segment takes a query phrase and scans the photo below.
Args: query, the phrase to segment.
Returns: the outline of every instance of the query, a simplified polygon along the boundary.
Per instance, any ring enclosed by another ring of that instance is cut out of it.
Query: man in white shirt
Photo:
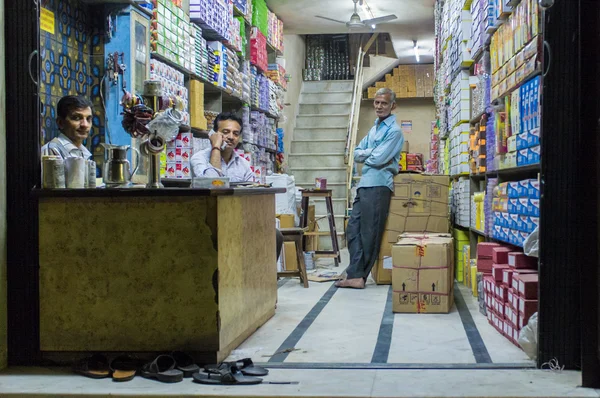
[[[220,113],[215,120],[213,128],[214,133],[209,138],[211,143],[211,147],[197,153],[192,156],[191,161],[192,173],[194,177],[229,177],[230,182],[243,182],[252,181],[254,176],[250,168],[250,163],[245,159],[238,155],[234,150],[239,143],[241,135],[243,122],[240,117],[232,113]]]
[[[42,147],[41,155],[53,155],[60,156],[64,159],[72,157],[81,157],[88,160],[92,155],[89,151],[82,143],[88,138],[92,126],[93,108],[91,101],[84,97],[78,96],[65,96],[58,101],[57,108],[57,117],[56,122],[61,132],[59,136],[55,138]]]
[[[254,176],[250,168],[250,163],[245,159],[238,155],[234,150],[239,143],[242,131],[243,122],[241,118],[233,113],[220,113],[214,121],[213,128],[214,133],[209,138],[211,143],[211,147],[193,155],[191,159],[192,175],[195,177],[228,177],[231,182],[245,182],[252,181]],[[279,230],[276,230],[276,250],[278,259],[280,254],[283,243],[283,236]]]

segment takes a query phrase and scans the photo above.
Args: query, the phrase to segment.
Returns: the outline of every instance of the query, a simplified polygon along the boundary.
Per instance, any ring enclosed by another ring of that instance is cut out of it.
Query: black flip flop
[[[123,382],[132,380],[135,376],[141,365],[141,361],[137,358],[127,355],[120,355],[112,360],[110,363],[110,369],[112,376],[113,381],[118,382]]]
[[[159,355],[155,360],[144,365],[141,370],[141,375],[146,378],[153,378],[165,383],[172,383],[181,382],[183,379],[183,372],[179,370],[175,369],[176,363],[175,359],[169,355]]]
[[[109,378],[111,374],[109,366],[109,362],[105,356],[100,354],[95,354],[90,357],[83,358],[74,365],[73,370],[74,372],[90,378],[97,379]]]
[[[176,363],[176,369],[177,369],[183,372],[185,378],[191,377],[195,373],[200,373],[200,367],[194,363],[194,359],[189,355],[183,352],[179,351],[175,351],[170,355],[175,359]]]
[[[242,374],[248,376],[265,376],[269,374],[268,369],[259,366],[255,366],[250,358],[246,358],[235,361],[229,362],[224,362],[218,365],[209,365],[205,366],[205,372],[214,373],[219,373],[219,371],[227,368],[228,367],[234,366],[241,371]]]
[[[192,376],[194,381],[201,384],[218,385],[255,385],[263,382],[262,378],[249,377],[245,376],[236,366],[227,366],[217,372],[197,373]]]

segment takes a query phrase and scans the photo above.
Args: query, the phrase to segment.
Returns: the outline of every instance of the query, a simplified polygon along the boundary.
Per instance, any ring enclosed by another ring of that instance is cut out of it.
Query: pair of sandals
[[[220,364],[212,365],[208,365],[204,367],[204,372],[192,374],[193,380],[198,383],[212,385],[253,385],[262,383],[263,379],[256,376],[264,376],[268,375],[269,371],[263,367],[255,366],[250,358],[246,358],[232,362],[224,362]]]
[[[193,374],[200,371],[200,367],[194,363],[193,358],[184,352],[176,351],[168,355],[160,355],[151,362],[144,364],[140,359],[127,355],[122,355],[115,358],[109,362],[104,355],[96,354],[90,357],[82,359],[74,367],[74,372],[95,379],[100,379],[112,377],[113,381],[121,382],[130,381],[139,373],[142,377],[154,379],[167,383],[173,383],[182,381],[184,377],[192,377]]]

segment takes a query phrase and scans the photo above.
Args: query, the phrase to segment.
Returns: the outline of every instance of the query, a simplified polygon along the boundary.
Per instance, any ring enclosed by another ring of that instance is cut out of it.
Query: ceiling
[[[364,7],[358,7],[358,13],[363,20],[392,14],[396,15],[398,19],[384,24],[378,25],[375,31],[389,32],[396,55],[402,63],[415,63],[413,40],[417,40],[419,48],[421,63],[432,63],[435,36],[434,29],[434,6],[435,0],[364,0]],[[349,20],[352,14],[354,5],[353,0],[267,0],[268,6],[284,23],[284,33],[289,34],[324,34],[369,32],[369,29],[348,31],[346,25],[314,17],[319,15],[343,21]]]

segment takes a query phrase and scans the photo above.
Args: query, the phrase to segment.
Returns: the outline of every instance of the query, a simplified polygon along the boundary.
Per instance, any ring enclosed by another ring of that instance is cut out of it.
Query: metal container
[[[102,143],[105,148],[105,162],[103,170],[103,181],[107,187],[116,186],[125,186],[130,185],[131,178],[136,172],[139,166],[140,155],[138,150],[128,145],[120,146]],[[134,169],[132,171],[129,160],[127,158],[127,151],[130,149],[137,153],[137,161]]]

